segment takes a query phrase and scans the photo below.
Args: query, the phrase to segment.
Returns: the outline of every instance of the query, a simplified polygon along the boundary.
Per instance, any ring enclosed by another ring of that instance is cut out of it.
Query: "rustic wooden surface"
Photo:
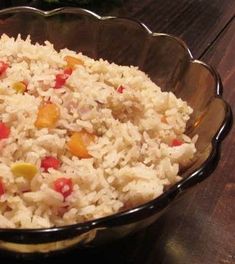
[[[60,263],[71,262],[82,263],[149,264],[157,263],[162,264],[235,264],[235,168],[234,164],[235,148],[235,132],[233,128],[223,143],[220,162],[217,168],[210,177],[184,194],[177,203],[173,204],[168,212],[164,215],[153,225],[147,229],[129,238],[104,247],[73,252],[49,259],[39,260],[34,260],[33,263]],[[220,73],[224,86],[224,97],[231,105],[233,112],[235,112],[235,0],[144,0],[128,0],[117,3],[104,3],[85,7],[97,12],[102,15],[115,15],[136,18],[147,24],[151,30],[170,33],[181,37],[187,42],[195,58],[199,58],[215,67]],[[45,5],[40,1],[4,1],[0,0],[0,8],[23,4],[48,9],[55,7],[55,5]],[[8,263],[7,258],[1,257],[1,263]]]

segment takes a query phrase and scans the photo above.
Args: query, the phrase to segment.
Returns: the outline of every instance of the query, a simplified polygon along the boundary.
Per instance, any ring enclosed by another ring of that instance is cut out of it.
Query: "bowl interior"
[[[183,42],[176,38],[165,34],[153,34],[143,25],[134,21],[123,18],[101,18],[89,12],[79,9],[73,9],[69,8],[65,11],[59,10],[48,13],[44,13],[38,10],[33,10],[27,9],[10,12],[0,12],[0,34],[5,33],[16,38],[19,33],[24,39],[30,34],[33,43],[37,42],[42,44],[46,40],[51,41],[57,50],[66,48],[81,52],[95,59],[100,58],[123,65],[132,65],[137,66],[148,74],[153,81],[161,87],[163,91],[171,91],[184,100],[195,110],[188,124],[187,130],[187,134],[193,136],[197,134],[199,138],[196,145],[198,152],[193,164],[182,172],[184,177],[188,176],[199,169],[205,167],[208,159],[216,149],[220,131],[224,128],[226,120],[228,119],[228,107],[224,101],[219,97],[221,91],[219,85],[219,79],[215,72],[208,66],[198,61],[193,61],[191,54]]]

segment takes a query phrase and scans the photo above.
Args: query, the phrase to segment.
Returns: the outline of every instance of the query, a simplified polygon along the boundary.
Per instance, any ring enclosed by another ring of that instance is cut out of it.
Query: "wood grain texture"
[[[97,1],[97,4],[82,6],[96,12],[101,15],[110,15],[126,17],[131,17],[141,21],[147,25],[152,31],[169,33],[180,37],[187,43],[195,58],[198,58],[208,46],[210,46],[221,30],[235,14],[235,0],[149,0],[110,0],[108,1]],[[28,1],[20,0],[16,1],[12,0],[1,0],[0,5],[6,7],[16,5],[30,4],[32,6],[44,9],[51,9],[55,7],[66,6],[66,4],[55,5],[45,5],[44,1]]]
[[[104,247],[94,249],[78,250],[49,259],[34,259],[33,263],[52,263],[56,264],[70,262],[82,263],[145,264],[199,264],[235,264],[235,168],[234,164],[235,148],[235,131],[234,127],[222,145],[221,160],[216,170],[210,177],[181,196],[179,200],[173,204],[168,212],[149,228],[133,236]],[[220,73],[224,86],[224,98],[228,101],[235,113],[235,24],[234,20],[223,30],[226,25],[234,15],[235,7],[235,0],[181,0],[161,0],[157,1],[151,0],[142,1],[128,0],[124,4],[114,5],[93,6],[90,8],[104,15],[119,15],[133,17],[141,20],[149,26],[152,30],[168,32],[182,37],[189,45],[197,58],[207,50],[202,59],[216,68]],[[1,263],[11,263],[5,257],[0,256]],[[34,0],[33,5],[41,7],[39,2]],[[20,261],[16,263],[31,263],[30,261]]]

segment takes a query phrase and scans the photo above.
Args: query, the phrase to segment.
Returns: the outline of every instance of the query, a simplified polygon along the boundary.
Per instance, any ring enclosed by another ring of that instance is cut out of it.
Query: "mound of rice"
[[[19,35],[17,39],[2,35],[0,41],[0,63],[8,63],[8,68],[0,74],[0,121],[9,128],[9,136],[0,138],[1,153],[0,158],[0,228],[40,228],[73,224],[113,214],[120,211],[146,202],[162,194],[166,187],[180,180],[179,169],[190,164],[196,152],[195,145],[196,138],[191,139],[184,134],[187,121],[192,110],[184,101],[176,98],[174,94],[161,91],[159,87],[151,81],[147,75],[134,67],[121,66],[102,60],[95,60],[65,48],[58,53],[47,40],[44,45],[32,44],[30,38],[23,40]],[[81,131],[96,138],[86,146],[89,156],[84,158],[70,152],[68,144],[72,134]],[[46,103],[56,105],[59,111],[59,117],[54,127],[36,127],[35,124],[41,105]],[[67,67],[66,56],[71,56],[82,61],[76,65],[60,87],[55,88],[56,77]],[[27,170],[17,174],[11,167],[15,164],[31,164],[35,171],[32,177],[27,176]],[[61,164],[55,168],[50,167],[46,170],[42,166],[42,159],[47,156],[56,158]],[[62,178],[70,179],[71,186],[63,186],[63,191],[55,187],[55,181]],[[28,86],[26,91],[20,92],[14,88],[14,84],[20,81]]]

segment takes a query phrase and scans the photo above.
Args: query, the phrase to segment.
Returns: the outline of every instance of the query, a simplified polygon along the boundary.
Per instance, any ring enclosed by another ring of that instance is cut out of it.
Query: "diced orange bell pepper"
[[[64,57],[64,59],[67,63],[67,67],[69,67],[73,69],[75,69],[73,68],[77,65],[82,65],[84,64],[82,60],[78,58],[71,56],[68,55]]]
[[[58,106],[52,103],[48,103],[43,105],[39,108],[35,125],[38,128],[51,128],[55,127],[58,120],[60,116],[60,112]]]
[[[95,141],[95,135],[93,134],[91,134],[83,130],[82,131],[73,133],[68,143],[68,147],[70,152],[74,155],[80,158],[90,158],[91,156],[88,152],[87,147],[92,143]]]

